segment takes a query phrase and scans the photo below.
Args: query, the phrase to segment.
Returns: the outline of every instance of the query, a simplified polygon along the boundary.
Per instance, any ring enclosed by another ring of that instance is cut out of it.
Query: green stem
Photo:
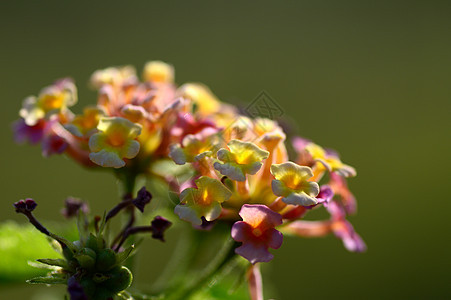
[[[167,299],[175,300],[182,299],[188,299],[191,295],[208,281],[218,270],[232,258],[233,258],[234,254],[232,247],[234,245],[234,241],[229,237],[214,258],[203,270],[198,276],[192,276],[193,279],[180,289],[178,289],[174,294],[168,295]]]
[[[165,290],[170,289],[177,285],[182,279],[180,275],[185,273],[194,257],[198,246],[197,240],[194,236],[197,232],[193,232],[192,228],[182,228],[185,229],[181,232],[180,237],[169,261],[165,268],[161,274],[153,285],[151,290],[155,293],[161,293]]]

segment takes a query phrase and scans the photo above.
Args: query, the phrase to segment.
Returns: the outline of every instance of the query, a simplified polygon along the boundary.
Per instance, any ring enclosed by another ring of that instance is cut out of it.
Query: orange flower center
[[[112,132],[108,137],[109,144],[115,147],[118,147],[124,145],[125,141],[125,139],[123,135],[119,132]]]
[[[259,237],[264,233],[258,228],[254,228],[252,231],[253,235],[257,237]]]

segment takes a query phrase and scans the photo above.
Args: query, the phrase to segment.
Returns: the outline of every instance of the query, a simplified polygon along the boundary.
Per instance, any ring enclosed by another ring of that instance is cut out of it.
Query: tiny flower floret
[[[194,225],[202,225],[202,216],[208,221],[212,221],[218,218],[222,210],[221,203],[228,200],[232,194],[230,190],[225,187],[219,180],[214,179],[204,176],[203,176],[195,181],[197,188],[188,188],[182,191],[180,195],[181,204],[176,206],[174,212],[183,220],[190,222]]]
[[[147,63],[144,68],[143,76],[146,81],[161,83],[172,83],[174,80],[174,68],[173,66],[161,61],[151,61]]]
[[[75,85],[71,79],[62,79],[47,87],[42,90],[37,98],[33,96],[26,98],[23,103],[23,106],[19,113],[27,125],[32,126],[36,124],[40,120],[52,114],[60,112],[75,104],[77,101],[77,93]]]
[[[356,175],[356,172],[354,168],[341,162],[340,158],[337,156],[339,155],[332,151],[327,151],[320,146],[311,142],[305,146],[305,150],[311,155],[314,160],[320,163],[319,168],[324,170],[324,168],[331,172],[335,172],[344,177],[352,177]]]
[[[171,145],[169,155],[174,161],[177,165],[182,165],[188,162],[192,162],[197,161],[207,156],[212,156],[213,154],[219,147],[217,147],[217,138],[215,129],[211,128],[207,128],[197,134],[189,134],[185,136],[182,142],[182,147],[178,144]]]
[[[31,212],[37,207],[37,203],[32,199],[30,198],[26,198],[28,199],[17,201],[19,202],[14,203],[14,206],[16,210],[16,212],[20,213]]]
[[[252,205],[244,204],[239,213],[243,221],[238,221],[233,225],[231,233],[233,240],[244,243],[234,251],[254,264],[260,262],[268,262],[273,259],[273,255],[268,250],[268,248],[278,249],[282,245],[283,235],[275,229],[275,227],[282,224],[282,216],[263,205]]]
[[[316,198],[319,192],[319,187],[317,183],[308,181],[313,175],[312,170],[308,167],[304,166],[300,166],[292,162],[287,162],[280,164],[275,164],[271,166],[271,172],[275,178],[272,182],[272,190],[275,195],[283,197],[282,201],[287,204],[307,206],[316,205],[318,202]]]
[[[132,200],[133,205],[138,208],[141,212],[144,212],[144,207],[151,201],[152,197],[151,193],[144,187],[142,187],[138,192],[138,193],[136,198]]]
[[[101,108],[96,106],[88,106],[83,110],[83,114],[75,116],[71,123],[66,125],[66,129],[70,131],[73,134],[79,137],[85,136],[95,130],[98,124],[100,119],[106,115],[105,111]]]
[[[262,149],[250,142],[244,142],[237,140],[231,140],[227,145],[230,150],[225,149],[223,148],[218,151],[217,155],[218,159],[224,162],[223,164],[216,162],[213,167],[223,175],[224,175],[230,178],[231,180],[242,181],[246,181],[246,174],[254,175],[259,171],[262,165],[262,161],[269,157],[269,152]]]
[[[165,231],[173,224],[170,221],[165,218],[160,216],[156,216],[151,222],[152,234],[152,238],[158,239],[164,242],[164,235]]]
[[[346,220],[346,212],[342,206],[336,202],[332,201],[327,208],[331,216],[331,228],[337,238],[341,239],[345,247],[348,251],[355,252],[362,252],[366,251],[366,245],[362,238],[356,232],[354,228],[348,220]]]
[[[89,140],[89,147],[92,153],[89,156],[92,161],[97,164],[104,167],[109,167],[120,168],[126,165],[123,158],[132,159],[139,153],[140,146],[139,142],[135,140],[141,133],[142,126],[120,117],[101,118],[97,127],[100,132],[93,134]]]

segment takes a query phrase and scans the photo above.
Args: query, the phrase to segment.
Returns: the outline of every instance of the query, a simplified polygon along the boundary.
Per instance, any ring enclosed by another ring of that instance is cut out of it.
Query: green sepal
[[[48,234],[54,239],[65,245],[74,253],[77,251],[77,247],[71,242],[64,238],[52,233]]]
[[[96,263],[96,269],[100,271],[107,271],[111,269],[116,263],[116,253],[111,249],[104,249],[98,252]]]
[[[104,282],[104,285],[110,290],[115,293],[121,292],[122,291],[126,289],[131,285],[133,278],[133,276],[130,270],[124,266],[121,267],[117,267],[110,272],[109,271],[110,277],[108,280]]]
[[[38,277],[36,277],[26,281],[27,283],[32,284],[67,284],[67,279],[65,275],[59,274],[55,274],[53,275]]]
[[[79,263],[82,268],[87,269],[91,269],[95,266],[96,260],[89,255],[87,254],[77,254],[73,256]]]
[[[47,265],[60,267],[64,269],[70,269],[68,262],[64,259],[37,259],[38,262],[42,263]]]
[[[98,238],[93,234],[91,232],[86,242],[86,247],[91,249],[97,252],[100,250],[99,247]]]
[[[135,245],[131,245],[131,246],[124,250],[124,251],[117,254],[116,255],[116,265],[120,265],[121,264],[130,256],[131,252],[135,249]]]

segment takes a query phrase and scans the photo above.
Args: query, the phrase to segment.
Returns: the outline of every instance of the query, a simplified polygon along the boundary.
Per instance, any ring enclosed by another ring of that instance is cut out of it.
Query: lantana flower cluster
[[[293,144],[296,154],[292,162],[288,157],[286,145],[286,136],[282,128],[274,121],[267,119],[251,119],[244,116],[236,116],[234,121],[225,128],[218,123],[215,129],[207,128],[194,135],[188,135],[179,143],[171,146],[170,157],[178,164],[190,164],[196,170],[195,177],[179,185],[180,203],[175,208],[175,212],[180,218],[198,226],[215,221],[232,222],[231,235],[236,242],[243,243],[234,251],[253,263],[271,261],[274,257],[267,249],[277,249],[282,245],[283,233],[301,236],[322,236],[332,232],[341,239],[348,250],[359,252],[365,250],[365,244],[346,219],[346,215],[356,212],[356,202],[346,183],[347,178],[357,175],[354,168],[343,163],[335,152],[326,149],[308,140],[298,137],[293,138]],[[305,221],[301,220],[310,210],[324,206],[331,215],[330,221]]]
[[[25,99],[20,113],[21,119],[14,124],[15,137],[18,142],[28,141],[33,144],[41,143],[44,156],[65,153],[82,165],[91,168],[100,167],[119,168],[126,167],[138,173],[148,173],[153,162],[167,157],[170,144],[181,142],[186,135],[195,134],[204,128],[215,127],[215,119],[225,111],[234,110],[231,106],[223,104],[202,84],[188,83],[177,88],[174,83],[174,68],[170,65],[157,60],[146,64],[142,76],[144,81],[140,82],[134,68],[129,66],[121,67],[113,67],[96,71],[92,76],[90,82],[92,87],[98,91],[97,103],[84,108],[81,114],[74,114],[71,109],[77,102],[77,89],[72,79],[68,78],[62,79],[43,89],[38,96],[31,96]]]
[[[45,88],[36,96],[26,98],[20,111],[20,119],[13,125],[17,142],[28,141],[33,144],[40,143],[45,156],[64,153],[85,167],[118,169],[125,177],[120,178],[125,182],[132,181],[127,192],[133,193],[134,179],[141,174],[163,178],[178,198],[173,211],[180,219],[190,223],[195,230],[207,230],[219,222],[230,224],[230,236],[236,242],[235,253],[250,261],[249,283],[254,282],[251,294],[259,294],[257,288],[259,275],[256,263],[272,261],[274,255],[268,250],[281,248],[285,234],[303,237],[317,237],[333,234],[340,239],[348,251],[359,252],[365,251],[365,244],[348,220],[348,216],[356,213],[356,201],[346,181],[357,174],[354,168],[342,162],[337,153],[299,136],[288,136],[278,121],[260,117],[254,118],[240,114],[238,108],[222,102],[204,85],[197,83],[187,83],[178,87],[174,82],[174,67],[158,60],[145,64],[140,80],[133,66],[113,67],[94,72],[89,83],[98,91],[97,104],[85,107],[79,115],[70,111],[77,101],[77,90],[73,81],[66,77]],[[325,220],[303,220],[312,209],[325,209],[331,217]],[[130,229],[130,225],[122,233],[125,238],[132,233],[152,231],[156,227]],[[161,161],[173,163],[170,168],[161,167],[156,173],[153,166]],[[178,165],[186,173],[179,178],[170,170]],[[132,199],[125,200],[111,213],[113,214],[132,203]],[[121,247],[121,239],[115,241],[115,252]],[[162,223],[167,228],[167,221],[158,219],[155,224]],[[129,224],[133,224],[134,216],[131,209]],[[153,232],[156,238],[163,239],[161,234]],[[143,207],[133,202],[142,212]]]

